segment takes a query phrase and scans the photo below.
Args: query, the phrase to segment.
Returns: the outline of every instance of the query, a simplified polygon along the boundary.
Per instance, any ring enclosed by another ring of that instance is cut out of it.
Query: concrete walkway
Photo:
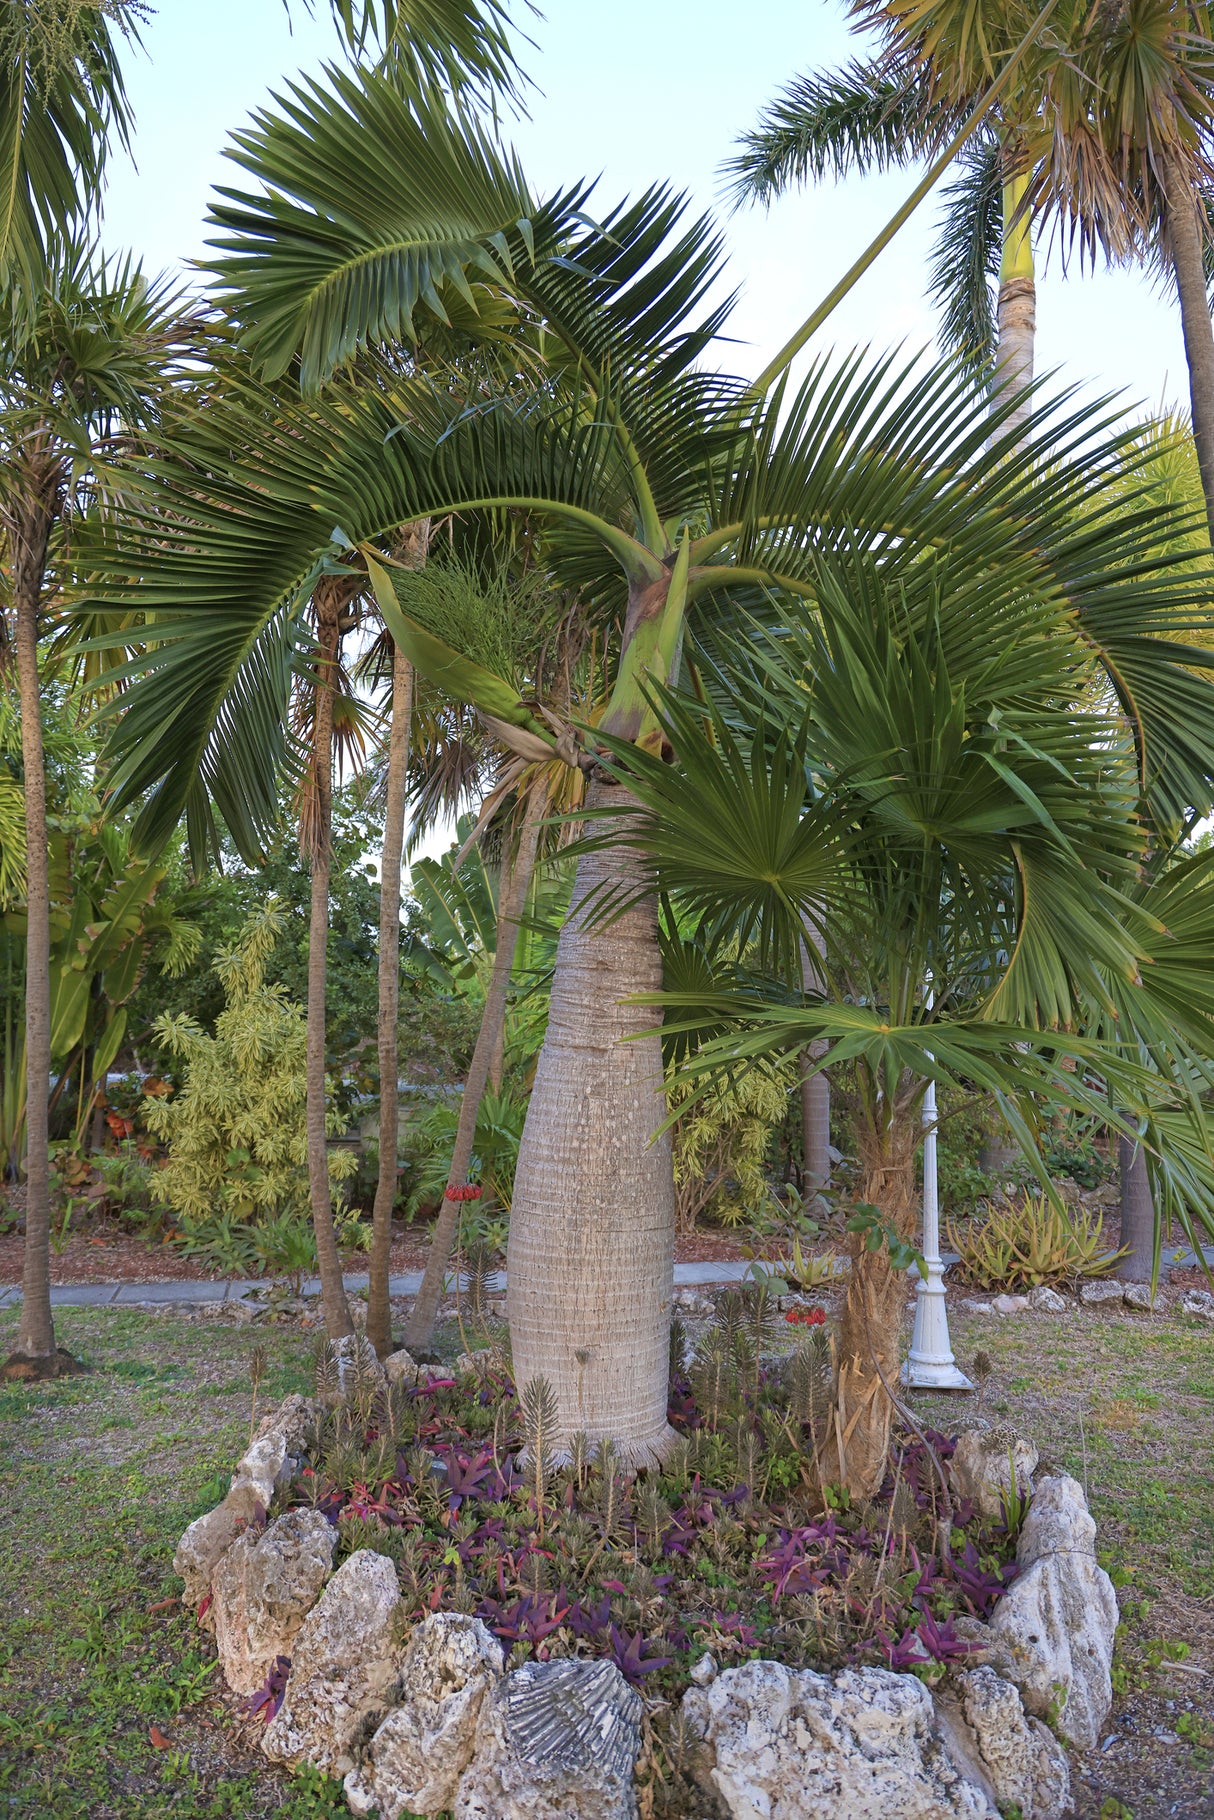
[[[222,1281],[185,1280],[118,1284],[74,1284],[55,1286],[51,1289],[51,1306],[99,1306],[178,1305],[187,1307],[238,1301],[270,1286],[270,1278]],[[751,1266],[746,1261],[675,1264],[674,1277],[676,1288],[720,1284],[741,1281]],[[389,1277],[389,1294],[397,1298],[417,1294],[423,1273],[415,1271]],[[366,1273],[345,1274],[344,1287],[352,1294],[367,1288],[369,1279]],[[20,1285],[0,1287],[0,1309],[22,1300]],[[319,1278],[307,1278],[302,1285],[304,1295],[320,1295]],[[491,1289],[498,1294],[506,1287],[504,1271],[491,1278]]]
[[[81,1284],[56,1286],[51,1289],[51,1306],[193,1306],[238,1301],[270,1286],[269,1278],[222,1281],[195,1281],[187,1280],[117,1284]],[[742,1281],[752,1266],[746,1261],[709,1261],[677,1264],[673,1267],[676,1288],[719,1285]],[[421,1272],[413,1271],[389,1278],[389,1295],[397,1297],[415,1296],[421,1284]],[[11,1306],[23,1299],[20,1285],[0,1286],[0,1308]],[[350,1273],[343,1278],[346,1289],[353,1294],[368,1288],[367,1273]],[[1200,1261],[1194,1252],[1190,1252],[1168,1259],[1174,1268],[1187,1268]],[[304,1295],[320,1295],[319,1278],[307,1278],[303,1285]],[[493,1293],[501,1293],[505,1287],[505,1272],[499,1272],[490,1280]],[[1214,1245],[1203,1248],[1204,1261],[1214,1268]],[[958,1261],[956,1253],[944,1253],[945,1268]]]

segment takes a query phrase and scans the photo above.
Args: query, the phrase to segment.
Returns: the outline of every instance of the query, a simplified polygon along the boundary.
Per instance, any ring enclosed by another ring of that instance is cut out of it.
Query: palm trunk
[[[831,1173],[830,1144],[830,1085],[828,1076],[824,1071],[808,1072],[808,1064],[819,1061],[826,1053],[828,1045],[825,1041],[815,1041],[807,1046],[804,1055],[807,1066],[801,1081],[801,1104],[804,1178],[803,1195],[807,1204],[829,1186]],[[816,924],[807,921],[808,941],[801,941],[801,965],[803,990],[821,990],[822,980],[817,961],[821,959],[824,949],[823,939]]]
[[[1021,436],[1034,404],[1027,394],[1033,382],[1036,286],[1029,214],[1017,214],[1027,186],[1028,175],[1012,175],[1003,185],[1003,241],[997,311],[998,341],[995,382],[1006,394],[1022,394],[1019,402],[1001,427],[1000,434]]]
[[[563,1438],[583,1430],[595,1441],[610,1437],[637,1464],[661,1459],[674,1437],[666,1419],[675,1204],[670,1137],[654,1135],[666,1112],[659,1018],[655,1010],[626,1001],[662,988],[656,902],[644,896],[624,914],[606,922],[599,898],[603,891],[635,892],[643,877],[635,851],[616,843],[582,857],[558,949],[548,1027],[527,1115],[511,1213],[508,1255],[508,1300],[515,1379],[521,1387],[542,1376],[554,1390]],[[595,783],[587,801],[591,808],[613,798],[630,802],[622,790]]]
[[[1168,240],[1180,306],[1186,359],[1189,375],[1192,425],[1211,539],[1214,544],[1214,335],[1206,287],[1197,201],[1192,184],[1179,164],[1169,162],[1165,174]]]
[[[30,572],[26,586],[16,584],[16,654],[20,699],[25,798],[27,909],[25,1017],[26,1079],[26,1224],[23,1276],[23,1301],[15,1352],[41,1373],[52,1371],[56,1354],[50,1299],[48,1103],[50,1069],[49,866],[44,757],[41,732],[36,613],[43,565],[37,563],[37,576]]]
[[[410,746],[413,668],[398,647],[393,656],[393,685],[384,834],[381,864],[377,1033],[380,1091],[378,1176],[373,1211],[373,1241],[369,1269],[367,1336],[381,1358],[392,1350],[389,1290],[392,1209],[396,1198],[399,1124],[398,1049],[401,871],[404,838],[407,773]]]
[[[1127,1136],[1118,1136],[1120,1188],[1121,1244],[1129,1247],[1128,1255],[1120,1261],[1116,1274],[1122,1280],[1138,1283],[1148,1283],[1152,1280],[1155,1252],[1155,1213],[1143,1143]]]
[[[504,1032],[504,1022],[519,925],[535,864],[543,807],[537,795],[528,796],[516,855],[504,878],[499,895],[495,954],[478,1036],[465,1081],[447,1185],[455,1188],[465,1183],[475,1141],[476,1124],[485,1087]],[[432,1340],[446,1272],[456,1239],[460,1204],[444,1196],[429,1247],[425,1272],[406,1330],[406,1344],[413,1350],[427,1350]]]
[[[309,937],[306,1052],[306,1111],[309,1188],[326,1332],[331,1340],[353,1332],[334,1227],[327,1150],[325,1061],[326,1057],[326,980],[331,858],[333,709],[339,641],[339,600],[333,584],[322,581],[315,591],[318,644],[311,813],[307,839],[311,860],[311,896]]]
[[[837,1358],[835,1427],[824,1449],[821,1469],[824,1482],[845,1485],[854,1500],[876,1496],[886,1473],[894,1409],[886,1386],[895,1386],[899,1371],[899,1337],[908,1291],[906,1275],[891,1266],[887,1247],[869,1252],[860,1233],[850,1238],[852,1269],[840,1327]],[[860,1164],[857,1201],[877,1206],[882,1220],[904,1238],[913,1238],[917,1225],[914,1161],[919,1133],[915,1121],[897,1115],[884,1132],[862,1131],[859,1142]]]

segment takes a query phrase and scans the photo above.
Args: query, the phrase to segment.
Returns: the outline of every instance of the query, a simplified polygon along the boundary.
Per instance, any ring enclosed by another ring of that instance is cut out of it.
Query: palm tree
[[[267,188],[224,202],[222,282],[244,323],[250,352],[273,375],[298,358],[305,383],[326,388],[280,422],[268,421],[257,394],[221,401],[161,469],[157,502],[130,514],[122,551],[104,553],[113,601],[157,603],[158,674],[133,688],[113,748],[126,794],[157,787],[144,819],[145,839],[176,818],[199,754],[217,737],[212,711],[218,645],[250,654],[333,550],[333,526],[364,555],[384,620],[417,669],[473,703],[503,737],[584,770],[591,811],[628,798],[617,767],[602,771],[599,747],[661,747],[652,690],[678,673],[687,614],[701,627],[774,598],[816,597],[818,550],[853,540],[899,569],[924,549],[981,547],[994,572],[1042,563],[1097,649],[1139,735],[1156,802],[1209,800],[1211,692],[1172,632],[1186,622],[1167,586],[1134,582],[1151,571],[1153,527],[1131,509],[1075,529],[1114,463],[1119,443],[1074,448],[1091,430],[1076,419],[1017,456],[1003,417],[955,371],[907,376],[889,364],[815,370],[798,392],[756,390],[698,365],[727,312],[695,313],[718,268],[714,238],[659,191],[587,224],[582,186],[537,206],[516,164],[478,129],[372,72],[298,90],[289,117],[264,118],[240,142],[239,160]],[[516,1374],[553,1383],[564,1429],[612,1436],[638,1460],[663,1451],[674,1204],[668,1143],[651,1139],[662,1118],[662,1054],[656,1016],[628,1002],[662,986],[656,907],[639,854],[617,840],[584,854],[558,951],[548,1032],[531,1099],[512,1208],[508,1289]],[[553,727],[503,679],[443,644],[403,612],[377,550],[395,526],[421,516],[519,509],[544,522],[551,572],[623,633],[614,687],[598,735]],[[361,349],[396,348],[432,300],[455,299],[467,271],[510,288],[547,363],[545,384],[488,366],[474,402],[366,353],[348,376],[339,371]],[[390,188],[377,175],[386,160],[401,178]],[[1191,694],[1163,687],[1176,674]]]
[[[106,4],[41,5],[34,0],[12,0],[0,11],[0,161],[3,167],[0,213],[0,286],[8,296],[8,310],[14,314],[14,292],[19,293],[28,319],[42,287],[48,246],[76,235],[99,209],[110,134],[127,147],[132,123],[118,58],[121,39],[135,41],[149,9],[141,0],[107,0]]]
[[[48,1092],[51,1065],[49,878],[45,763],[40,713],[39,636],[58,604],[67,525],[77,513],[89,510],[96,485],[91,466],[118,432],[128,434],[149,422],[175,374],[187,327],[164,292],[152,289],[130,261],[107,267],[86,244],[52,245],[38,296],[10,288],[0,328],[4,373],[0,386],[0,523],[12,627],[0,642],[0,659],[15,658],[21,714],[26,846],[26,940],[27,1196],[24,1298],[15,1354],[23,1369],[52,1375],[57,1366],[49,1294]]]
[[[823,1480],[872,1497],[885,1474],[907,1284],[898,1267],[918,1229],[914,1167],[926,1081],[991,1091],[1031,1156],[1034,1125],[1050,1105],[1104,1113],[1083,1073],[1102,1073],[1133,1126],[1142,1121],[1162,1206],[1214,1233],[1209,1113],[1200,1096],[1214,1081],[1214,995],[1202,949],[1214,932],[1214,857],[1184,862],[1160,893],[1139,889],[1142,790],[1130,727],[1111,711],[1100,660],[1056,593],[1051,566],[995,560],[1004,533],[992,523],[989,534],[905,561],[852,543],[817,550],[814,599],[789,600],[766,641],[736,641],[694,694],[666,695],[662,721],[673,762],[619,747],[619,770],[647,810],[634,835],[652,878],[717,937],[748,942],[746,975],[734,982],[720,964],[716,992],[663,995],[686,1035],[711,1030],[693,1065],[708,1076],[752,1058],[789,1056],[816,1038],[850,1069],[859,1163],[851,1237],[852,1270],[839,1334],[835,1423],[819,1464]],[[800,986],[801,917],[822,904],[828,911],[814,989]],[[1091,501],[1096,530],[1119,510],[1115,490]],[[1090,685],[1086,708],[1060,712],[1079,678]]]

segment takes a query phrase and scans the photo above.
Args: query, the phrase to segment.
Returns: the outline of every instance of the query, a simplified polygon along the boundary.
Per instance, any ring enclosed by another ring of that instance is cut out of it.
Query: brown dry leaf
[[[150,1728],[149,1733],[150,1742],[156,1750],[174,1749],[173,1741],[165,1735],[157,1725],[153,1724]]]

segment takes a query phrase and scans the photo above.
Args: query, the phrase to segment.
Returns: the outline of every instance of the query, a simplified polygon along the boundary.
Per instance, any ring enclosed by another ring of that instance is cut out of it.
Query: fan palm
[[[308,384],[329,383],[289,416],[267,418],[258,390],[220,400],[166,452],[147,502],[129,515],[121,546],[101,553],[105,600],[156,613],[156,674],[131,689],[110,753],[119,794],[140,798],[145,839],[173,826],[199,768],[239,783],[240,742],[213,708],[326,563],[356,547],[366,562],[385,622],[418,670],[473,704],[521,756],[563,760],[587,775],[590,808],[627,798],[627,785],[600,768],[598,736],[553,724],[503,678],[444,644],[401,610],[378,540],[425,515],[526,510],[544,525],[549,569],[606,624],[620,623],[620,654],[601,737],[657,752],[665,742],[651,690],[678,673],[687,616],[703,627],[768,598],[817,598],[819,548],[857,543],[895,576],[933,547],[1066,599],[1133,723],[1156,814],[1210,798],[1212,692],[1182,635],[1205,596],[1191,579],[1171,586],[1149,515],[1127,510],[1076,523],[1121,461],[1117,438],[1090,445],[1087,411],[1018,456],[1005,419],[955,370],[909,373],[890,364],[817,367],[794,394],[778,383],[767,393],[699,365],[728,312],[698,309],[719,268],[715,237],[659,189],[590,223],[582,185],[537,205],[516,163],[474,128],[368,73],[295,92],[286,116],[265,117],[240,141],[239,160],[264,187],[224,203],[222,279],[255,356],[276,372],[297,360]],[[669,1143],[661,1137],[663,1065],[656,1015],[630,1002],[662,985],[656,909],[634,850],[618,842],[583,856],[556,961],[548,1031],[532,1091],[513,1204],[507,1274],[516,1375],[553,1383],[565,1429],[613,1436],[636,1459],[667,1445],[666,1388],[674,1213]],[[474,400],[372,355],[465,296],[470,272],[511,293],[543,366],[541,380],[488,366]]]
[[[126,436],[149,422],[175,375],[187,328],[169,296],[150,287],[131,262],[106,267],[87,245],[54,244],[36,299],[10,288],[0,323],[0,514],[7,598],[1,657],[15,657],[21,713],[26,845],[26,934],[27,1200],[24,1298],[15,1354],[38,1370],[53,1370],[56,1357],[49,1301],[49,1206],[47,1104],[50,1071],[49,886],[45,767],[40,716],[39,636],[57,606],[65,522],[95,503],[94,462],[120,431]]]
[[[895,1262],[917,1231],[914,1165],[926,1082],[990,1091],[1032,1155],[1032,1127],[1044,1107],[1102,1111],[1098,1074],[1135,1123],[1141,1119],[1161,1207],[1177,1214],[1186,1230],[1214,1232],[1214,1130],[1201,1097],[1214,1082],[1214,995],[1203,955],[1214,932],[1214,859],[1204,854],[1144,892],[1136,877],[1144,846],[1132,743],[1104,688],[1100,662],[1047,575],[979,565],[957,547],[892,564],[854,544],[815,552],[815,602],[786,601],[778,631],[729,646],[696,695],[666,698],[661,720],[674,762],[621,747],[618,765],[647,812],[631,818],[649,889],[669,890],[712,936],[748,942],[749,973],[735,980],[720,966],[715,988],[661,998],[686,1032],[707,1034],[692,1064],[701,1075],[791,1053],[822,1039],[853,1079],[859,1173],[836,1375],[837,1420],[819,1466],[824,1478],[871,1497],[884,1477],[906,1283]],[[816,988],[802,991],[799,958],[802,916],[826,907]],[[1081,679],[1091,686],[1085,709],[1067,707]],[[1094,508],[1097,521],[1117,510],[1109,495]]]

